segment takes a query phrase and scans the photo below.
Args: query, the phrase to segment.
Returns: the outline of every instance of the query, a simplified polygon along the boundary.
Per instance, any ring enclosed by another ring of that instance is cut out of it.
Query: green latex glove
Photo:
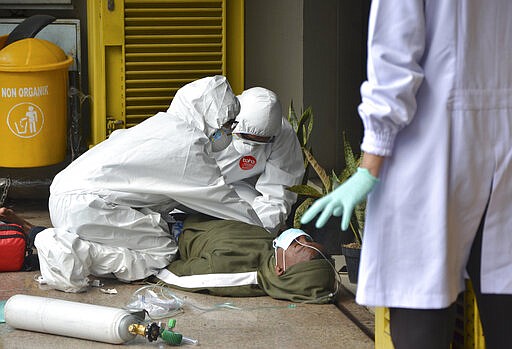
[[[327,195],[315,201],[313,205],[305,212],[301,219],[301,224],[307,224],[316,216],[321,212],[320,216],[317,220],[315,226],[319,228],[323,227],[332,215],[338,216],[342,216],[341,229],[345,230],[348,228],[353,211],[356,205],[363,201],[378,181],[377,177],[372,176],[368,170],[364,168],[358,168],[356,173],[336,189]]]

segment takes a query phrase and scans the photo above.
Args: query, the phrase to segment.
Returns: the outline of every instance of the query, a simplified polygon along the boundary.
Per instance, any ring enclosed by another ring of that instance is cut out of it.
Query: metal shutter
[[[232,51],[233,61],[243,62],[243,46],[238,42],[243,41],[243,20],[243,0],[127,0],[122,1],[108,0],[97,1],[88,1],[89,67],[91,98],[91,142],[95,144],[105,139],[113,129],[133,126],[160,111],[165,111],[176,91],[185,84],[202,77],[218,74],[227,75],[232,85],[240,86],[244,78],[238,63],[236,72],[229,77],[226,50],[227,42],[236,47]],[[227,38],[227,12],[226,5],[228,1],[235,6],[230,23],[234,21],[239,28],[231,30],[232,38]]]

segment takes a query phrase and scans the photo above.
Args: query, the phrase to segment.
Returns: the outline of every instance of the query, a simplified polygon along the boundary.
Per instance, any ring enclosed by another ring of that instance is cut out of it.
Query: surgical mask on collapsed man
[[[218,152],[223,150],[228,147],[232,140],[232,133],[231,129],[222,128],[217,130],[216,130],[210,138],[212,145],[212,151],[214,152]]]
[[[243,156],[247,155],[252,154],[258,149],[264,145],[266,144],[264,143],[263,143],[247,140],[236,134],[234,134],[232,142],[235,149],[239,154]]]
[[[273,245],[274,249],[281,248],[285,251],[295,239],[302,235],[306,236],[311,240],[312,240],[311,236],[303,231],[304,230],[293,228],[289,228],[281,233],[280,235],[273,240]]]

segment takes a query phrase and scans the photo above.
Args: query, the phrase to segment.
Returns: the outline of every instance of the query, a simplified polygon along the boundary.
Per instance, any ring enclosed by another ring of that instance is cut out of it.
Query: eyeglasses
[[[238,121],[234,120],[236,119],[231,119],[222,125],[222,128],[228,130],[233,131],[236,127],[238,125]]]
[[[237,133],[237,136],[246,140],[248,140],[254,142],[263,144],[272,143],[274,138],[275,137],[267,137],[259,136],[251,134],[243,133]]]

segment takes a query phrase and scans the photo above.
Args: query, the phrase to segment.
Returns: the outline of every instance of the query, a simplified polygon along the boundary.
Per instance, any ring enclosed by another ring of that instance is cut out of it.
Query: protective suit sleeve
[[[205,136],[190,135],[198,140],[194,142],[191,142],[187,150],[188,154],[182,154],[183,158],[183,166],[181,170],[179,182],[172,194],[171,198],[188,207],[201,213],[224,219],[231,219],[240,221],[251,224],[260,225],[262,224],[255,211],[247,202],[240,198],[232,186],[226,184],[219,168],[215,160],[205,150],[205,146],[208,140]]]
[[[383,156],[391,155],[393,144],[397,133],[404,127],[410,123],[416,111],[416,93],[423,80],[424,74],[419,62],[423,54],[425,45],[424,0],[403,1],[395,0],[377,0],[372,3],[369,24],[367,75],[368,79],[361,85],[361,93],[362,101],[358,109],[365,128],[365,132],[361,148],[365,152]]]
[[[275,234],[287,218],[290,213],[292,205],[296,202],[297,198],[296,194],[286,189],[287,187],[299,184],[302,180],[305,171],[302,153],[298,139],[292,127],[287,120],[283,118],[283,123],[281,131],[275,139],[272,145],[272,151],[267,161],[265,169],[256,182],[255,188],[261,195],[257,196],[251,204],[266,229]]]

